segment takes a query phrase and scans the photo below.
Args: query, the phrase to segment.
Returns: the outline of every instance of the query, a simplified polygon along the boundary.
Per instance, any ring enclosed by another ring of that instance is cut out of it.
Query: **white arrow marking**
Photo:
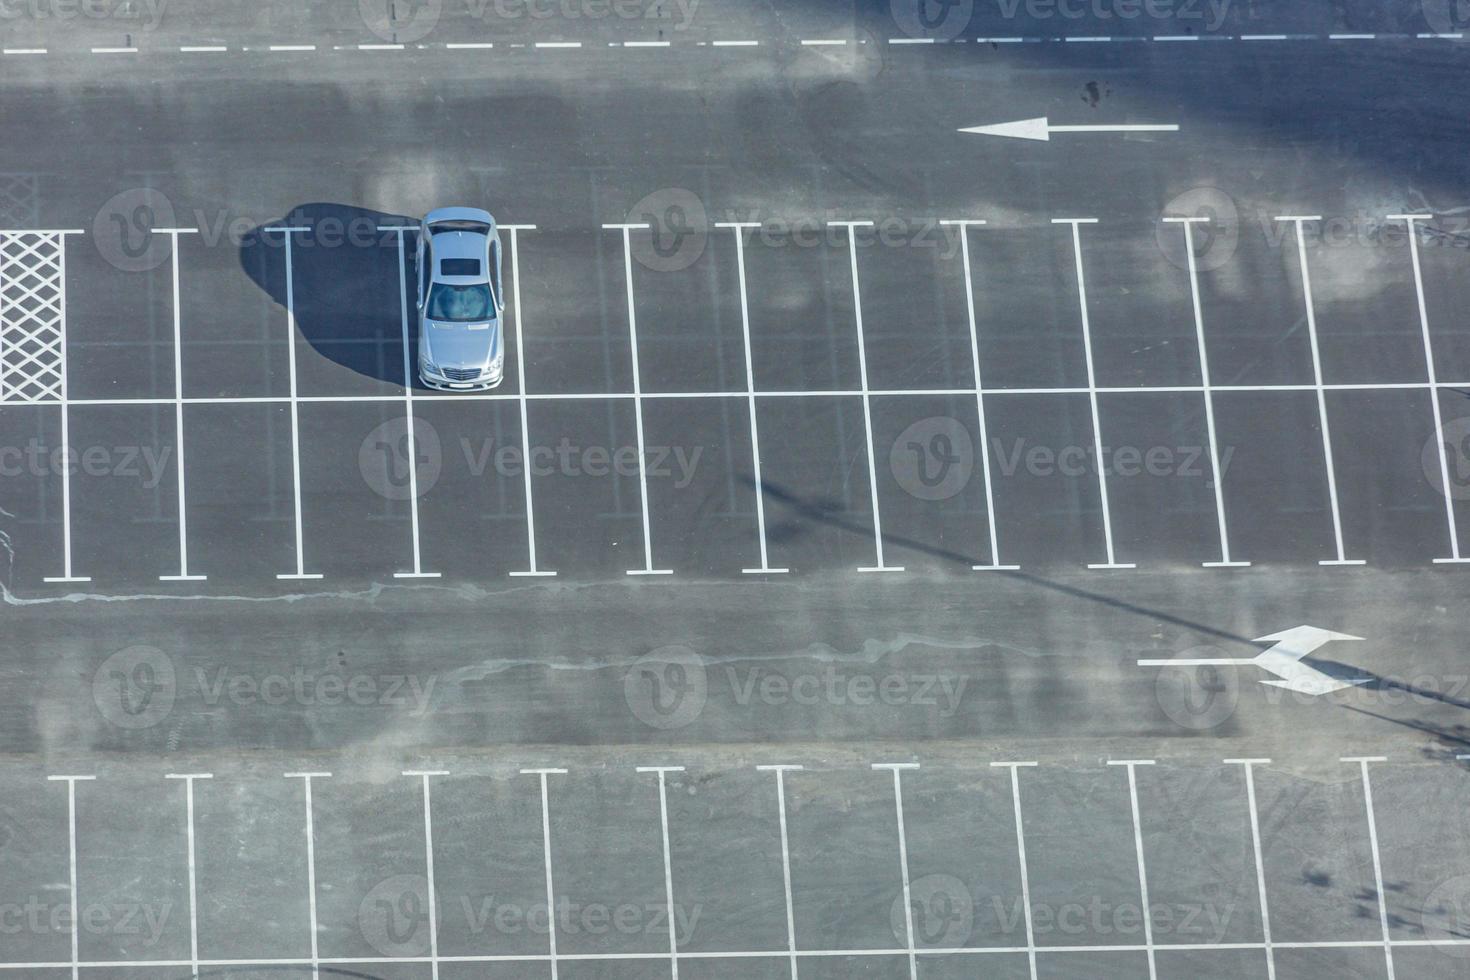
[[[1273,643],[1270,648],[1253,658],[1148,659],[1137,660],[1138,666],[1257,666],[1275,675],[1278,679],[1261,681],[1261,683],[1309,695],[1317,696],[1368,683],[1372,678],[1337,678],[1301,661],[1307,656],[1327,643],[1336,640],[1359,640],[1363,638],[1306,625],[1302,625],[1259,638],[1252,642]]]
[[[1125,124],[1103,125],[1051,125],[1046,116],[1030,119],[964,128],[957,130],[963,133],[998,136],[1032,140],[1049,141],[1051,133],[1117,132],[1178,132],[1178,124]]]

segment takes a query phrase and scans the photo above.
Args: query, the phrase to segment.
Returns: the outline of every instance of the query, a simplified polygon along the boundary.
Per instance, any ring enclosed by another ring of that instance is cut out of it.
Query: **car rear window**
[[[481,263],[478,259],[470,258],[454,258],[441,260],[441,274],[445,276],[481,276]]]

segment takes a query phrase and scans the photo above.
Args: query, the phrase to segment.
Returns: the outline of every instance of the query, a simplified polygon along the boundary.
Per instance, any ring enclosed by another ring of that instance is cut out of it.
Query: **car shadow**
[[[239,257],[243,272],[281,307],[292,311],[299,336],[330,365],[300,365],[297,379],[303,390],[338,390],[331,380],[318,375],[338,369],[396,386],[404,384],[404,323],[408,323],[408,376],[415,388],[424,388],[415,371],[416,333],[413,322],[413,266],[416,232],[391,230],[417,227],[417,218],[337,203],[322,202],[297,205],[281,218],[254,227],[240,237]]]

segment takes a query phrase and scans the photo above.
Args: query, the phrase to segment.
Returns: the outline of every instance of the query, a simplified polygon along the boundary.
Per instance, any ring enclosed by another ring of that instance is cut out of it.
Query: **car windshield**
[[[460,286],[437,283],[431,289],[427,306],[427,315],[429,319],[456,322],[465,322],[489,319],[494,316],[494,308],[488,284],[479,284]]]

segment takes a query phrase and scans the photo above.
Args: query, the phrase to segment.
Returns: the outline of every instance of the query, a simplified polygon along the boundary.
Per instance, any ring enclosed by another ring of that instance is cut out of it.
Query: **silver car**
[[[504,347],[502,324],[501,247],[494,218],[486,211],[472,208],[450,207],[431,211],[421,222],[416,255],[417,306],[419,313],[419,376],[428,387],[444,390],[485,390],[499,385],[503,377]]]

